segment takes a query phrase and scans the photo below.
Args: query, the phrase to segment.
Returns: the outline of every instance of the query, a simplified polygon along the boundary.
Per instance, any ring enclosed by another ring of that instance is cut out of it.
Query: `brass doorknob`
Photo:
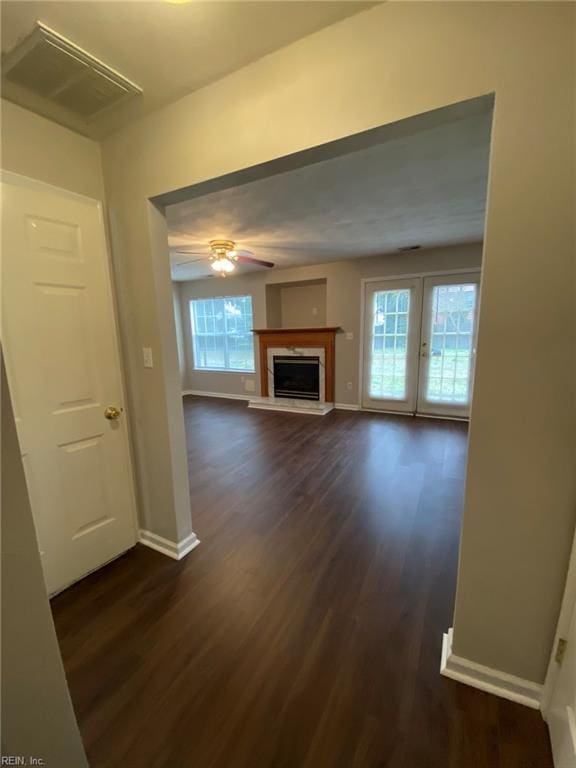
[[[109,420],[115,420],[120,417],[122,410],[114,406],[109,406],[105,409],[104,414],[105,418]]]

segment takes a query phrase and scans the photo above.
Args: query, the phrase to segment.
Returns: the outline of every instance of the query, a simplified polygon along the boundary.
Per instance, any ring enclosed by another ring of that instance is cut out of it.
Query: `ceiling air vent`
[[[108,66],[40,22],[36,22],[34,30],[5,57],[3,64],[3,77],[9,82],[68,110],[76,116],[87,122],[105,110],[143,92],[141,88]]]

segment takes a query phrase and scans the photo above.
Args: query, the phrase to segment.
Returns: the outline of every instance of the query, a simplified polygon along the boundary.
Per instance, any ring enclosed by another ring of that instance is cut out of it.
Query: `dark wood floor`
[[[194,527],[203,544],[179,564],[141,546],[57,597],[52,605],[72,695],[92,768],[552,768],[547,734],[539,713],[442,678],[439,669],[442,633],[451,625],[467,437],[464,424],[340,411],[321,417],[249,411],[243,403],[187,397],[185,405]]]

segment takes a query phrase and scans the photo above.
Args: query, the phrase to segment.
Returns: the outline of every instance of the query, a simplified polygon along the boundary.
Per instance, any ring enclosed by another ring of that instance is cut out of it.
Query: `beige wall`
[[[172,302],[166,248],[150,238],[148,198],[449,104],[494,92],[496,101],[492,146],[478,356],[454,633],[455,653],[473,660],[538,682],[543,678],[557,616],[574,520],[573,423],[573,267],[572,188],[574,117],[573,41],[574,7],[566,3],[387,3],[345,20],[273,54],[129,126],[102,143],[108,199],[119,222],[116,256],[127,268],[121,291],[132,348],[151,345],[163,362],[143,384],[133,377],[142,446],[142,460],[153,492],[148,493],[150,524],[160,524],[160,501],[172,505],[170,484],[175,474],[165,459],[165,439],[172,440],[174,420],[182,417],[178,404],[179,376],[173,320],[165,321],[162,308]],[[178,461],[180,447],[176,436],[171,455]],[[213,120],[225,104],[226,120]]]
[[[447,271],[458,269],[474,269],[480,267],[482,258],[482,245],[473,245],[439,248],[372,258],[365,258],[333,262],[307,267],[256,272],[223,280],[207,279],[180,283],[180,292],[186,361],[185,390],[245,395],[245,380],[254,380],[256,392],[259,391],[259,362],[256,355],[256,375],[194,370],[189,305],[191,299],[222,295],[248,295],[252,297],[255,327],[276,327],[277,315],[267,318],[270,289],[279,288],[279,293],[286,290],[282,283],[297,281],[326,280],[325,286],[313,285],[315,292],[311,295],[304,291],[304,305],[309,311],[316,301],[320,303],[318,288],[322,288],[325,296],[325,323],[307,323],[340,326],[343,331],[336,336],[335,398],[337,403],[356,405],[359,401],[359,359],[360,351],[362,278]],[[296,293],[295,302],[291,301],[289,323],[281,322],[284,327],[307,324],[291,322],[297,320],[297,302],[301,292],[295,288]],[[354,335],[351,340],[346,339],[346,331]]]
[[[302,285],[284,286],[280,288],[281,326],[285,328],[325,325],[326,321],[326,284],[321,282]]]
[[[275,328],[282,327],[282,319],[280,286],[270,285],[266,285],[266,308],[265,321],[268,327]]]
[[[81,768],[88,765],[70,699],[49,604],[46,593],[35,531],[28,496],[10,399],[2,359],[1,402],[2,409],[1,430],[2,447],[1,488],[2,523],[1,537],[2,543],[2,684],[1,688],[2,710],[2,756],[23,755],[42,758],[47,768]]]

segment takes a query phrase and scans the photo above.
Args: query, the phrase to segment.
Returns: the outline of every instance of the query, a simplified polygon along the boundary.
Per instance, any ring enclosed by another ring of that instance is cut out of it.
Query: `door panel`
[[[410,412],[415,408],[417,373],[417,358],[420,318],[421,280],[416,279],[381,281],[367,284],[365,297],[364,368],[363,404],[366,408]]]
[[[419,391],[417,411],[424,414],[467,417],[469,413],[475,356],[479,279],[477,274],[442,276],[424,279],[422,326],[420,357]]]
[[[104,409],[110,405],[122,407],[123,397],[104,232],[99,203],[11,175],[2,178],[3,226],[3,330],[9,380],[18,416],[17,425],[38,535],[42,545],[45,577],[49,593],[58,591],[135,544],[134,502],[125,417],[113,422],[104,418]]]
[[[36,284],[36,310],[38,322],[42,324],[44,334],[49,338],[58,340],[58,345],[53,348],[46,361],[47,377],[46,381],[47,393],[53,404],[61,413],[68,408],[84,404],[98,405],[95,401],[95,392],[97,388],[97,370],[91,358],[92,349],[89,330],[90,317],[88,312],[86,291],[84,287],[76,287]]]

